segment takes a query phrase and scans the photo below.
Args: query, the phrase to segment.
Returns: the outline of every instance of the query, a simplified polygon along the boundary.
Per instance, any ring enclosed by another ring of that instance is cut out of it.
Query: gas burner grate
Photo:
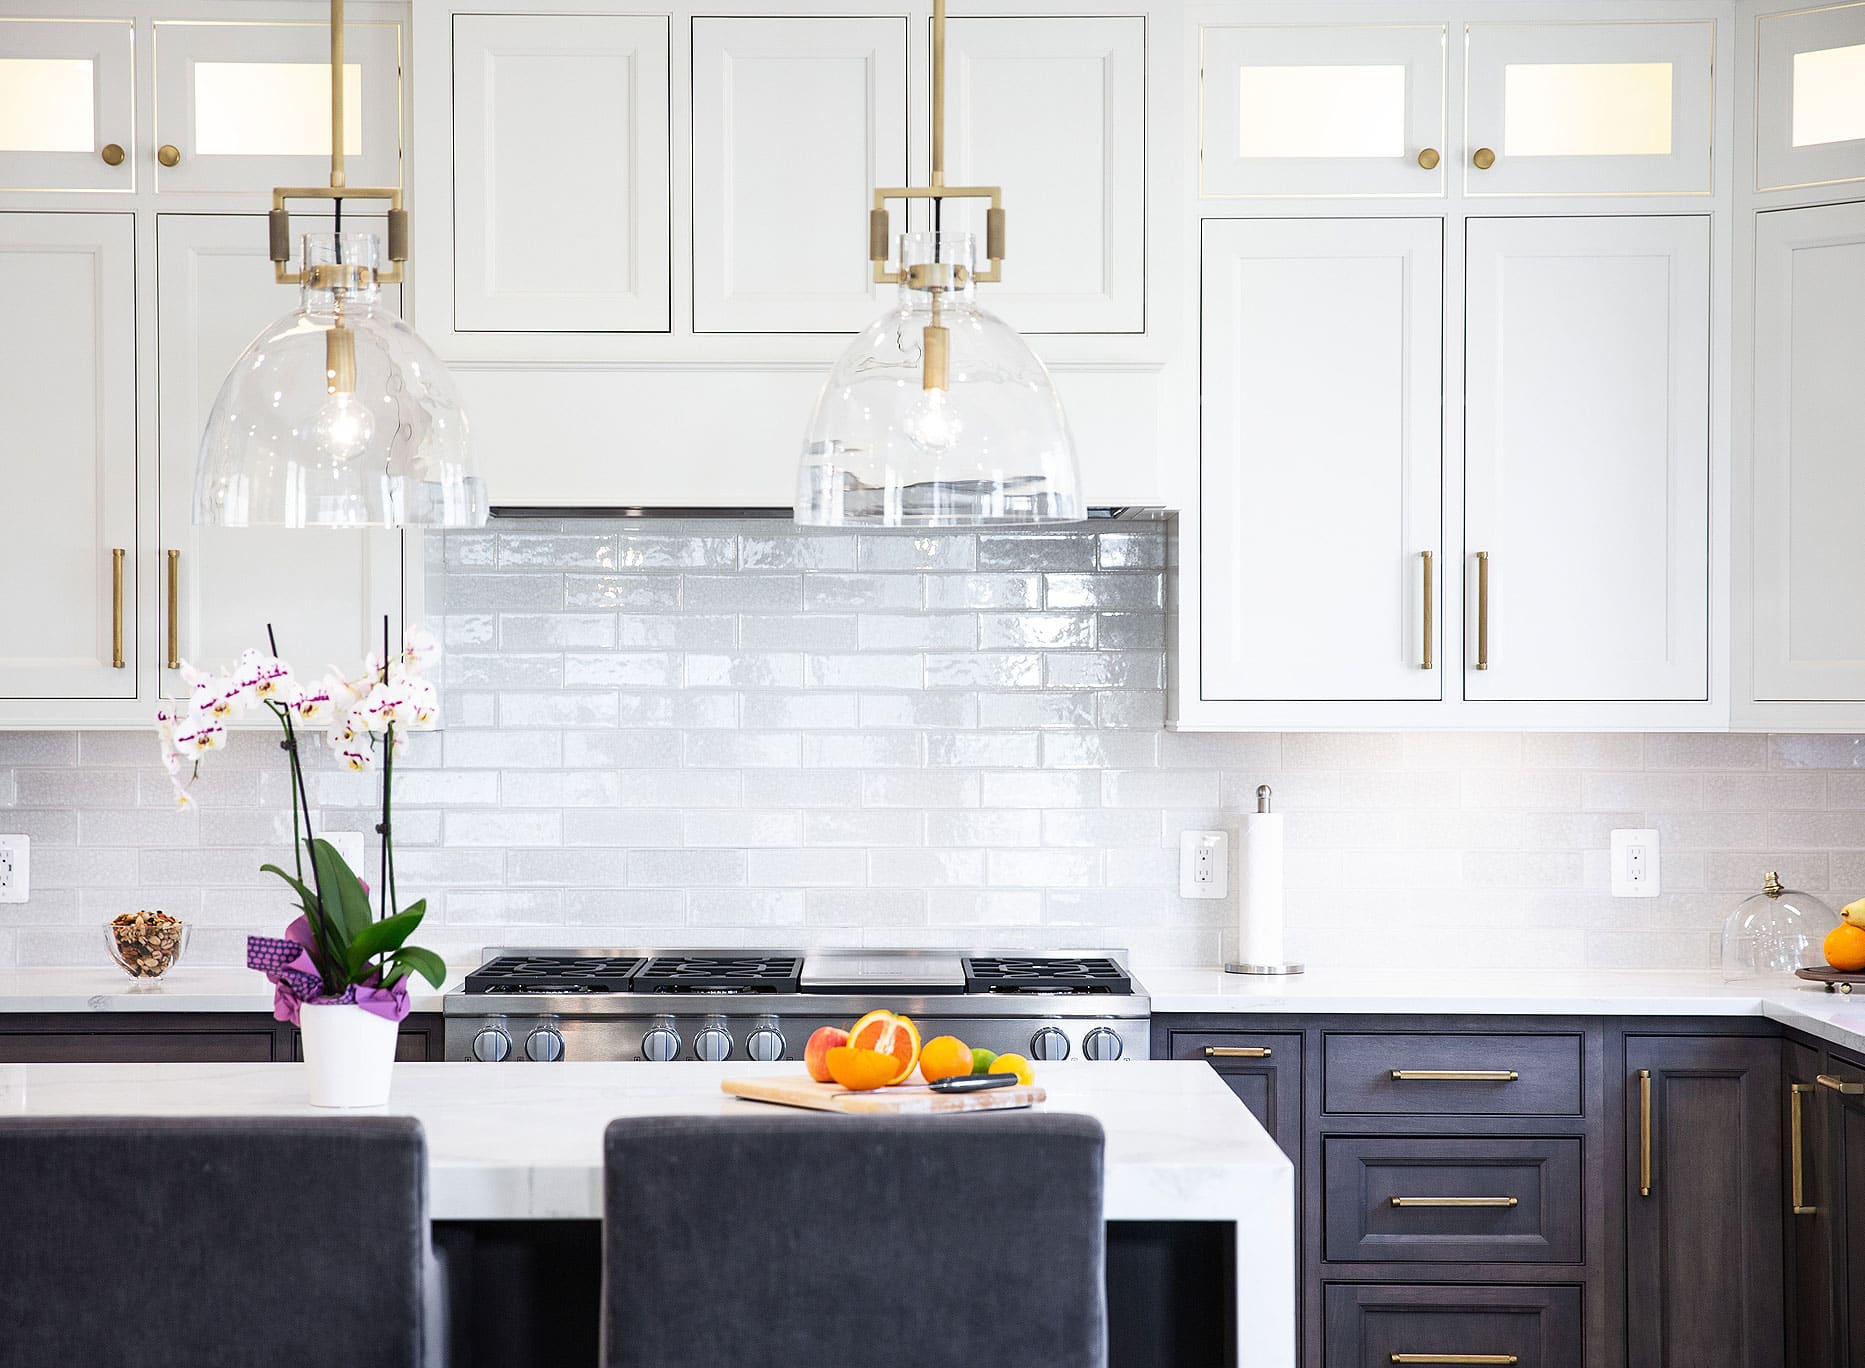
[[[677,954],[653,957],[634,978],[635,991],[694,995],[768,993],[794,994],[798,992],[802,963],[801,956],[783,955],[708,956]]]
[[[1132,979],[1114,959],[1104,957],[989,956],[963,959],[967,992],[1047,994],[1131,994]]]
[[[463,990],[469,994],[624,993],[630,991],[630,980],[646,962],[643,956],[571,956],[517,955],[497,957],[466,976]]]

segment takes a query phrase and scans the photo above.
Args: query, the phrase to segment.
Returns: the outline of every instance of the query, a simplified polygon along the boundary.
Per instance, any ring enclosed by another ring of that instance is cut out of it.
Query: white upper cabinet
[[[1021,331],[1032,333],[1139,333],[1145,329],[1146,93],[1146,20],[1142,17],[1100,17],[953,18],[948,25],[948,184],[1002,186],[1007,223],[1007,254],[1001,284],[989,287],[983,305]],[[984,201],[952,200],[943,208],[949,226],[976,234],[983,247]]]
[[[0,190],[130,190],[135,185],[137,141],[133,105],[133,23],[127,20],[0,17]]]
[[[133,698],[136,693],[136,429],[134,219],[129,213],[0,213],[0,297],[8,301],[10,324],[0,334],[0,582],[0,700]]]
[[[1865,569],[1865,541],[1858,533],[1859,510],[1865,507],[1865,280],[1865,202],[1759,214],[1756,274],[1756,377],[1751,487],[1753,570],[1752,687],[1756,701],[1865,701]]]
[[[1437,614],[1441,568],[1442,220],[1348,220],[1269,219],[1208,221],[1205,226],[1203,292],[1202,587],[1202,698],[1208,701],[1412,700],[1441,698],[1442,663]]]
[[[460,332],[663,332],[670,328],[669,111],[670,21],[664,16],[508,14],[459,14],[453,18],[453,327]]]
[[[693,325],[696,332],[854,332],[878,316],[882,297],[868,261],[868,212],[875,187],[907,183],[907,21],[903,18],[696,18],[692,21],[693,151]]]
[[[1399,196],[1442,195],[1445,186],[1446,122],[1446,26],[1441,24],[1343,25],[1211,26],[1202,29],[1200,57],[1200,194],[1209,197]]]
[[[304,669],[351,668],[370,651],[381,652],[383,614],[392,616],[395,640],[400,640],[400,533],[391,530],[222,528],[192,526],[192,495],[198,447],[210,408],[229,369],[254,336],[296,304],[296,291],[273,283],[264,217],[166,214],[158,216],[158,375],[160,387],[160,555],[149,562],[160,583],[161,693],[168,698],[186,694],[178,663],[218,666],[265,642],[268,624],[275,629],[281,654]],[[331,231],[330,220],[304,216],[293,221],[300,232]],[[384,288],[385,306],[398,307],[399,287]],[[346,217],[346,230],[363,226]]]
[[[1757,188],[1762,191],[1865,180],[1865,2],[1762,15],[1756,21],[1757,118],[1756,129]]]
[[[1465,411],[1466,581],[1465,697],[1476,701],[1685,701],[1708,697],[1710,462],[1709,219],[1681,217],[1471,219],[1468,223]]]
[[[1470,24],[1466,31],[1467,91],[1461,170],[1466,195],[1707,195],[1712,189],[1714,24],[1706,20],[1597,24]]]

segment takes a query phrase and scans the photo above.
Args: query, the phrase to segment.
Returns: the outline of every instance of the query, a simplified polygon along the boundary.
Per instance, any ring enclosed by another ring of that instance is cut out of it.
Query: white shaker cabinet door
[[[268,624],[274,628],[280,653],[300,671],[320,674],[328,665],[354,671],[368,651],[381,652],[384,613],[400,639],[401,533],[386,529],[199,528],[192,523],[192,493],[200,439],[215,397],[236,359],[261,330],[296,306],[298,291],[273,283],[264,216],[165,215],[158,217],[158,363],[160,387],[160,541],[150,567],[160,576],[161,686],[164,698],[186,695],[179,662],[219,669],[249,648],[264,648]],[[293,221],[304,232],[331,231],[331,222],[306,215]],[[346,231],[364,230],[371,220],[346,217]],[[398,286],[384,289],[385,307],[397,308]]]
[[[1709,221],[1705,216],[1470,219],[1467,251],[1465,696],[1471,700],[1680,701],[1707,698],[1709,604]]]
[[[507,14],[459,15],[453,25],[455,291],[454,327],[459,332],[660,332],[670,327],[669,152],[669,19],[661,16]]]
[[[1434,219],[1224,220],[1206,222],[1203,258],[1203,412],[1200,545],[1202,697],[1207,700],[1434,700],[1441,697],[1441,652],[1433,607],[1441,598],[1442,224]]]
[[[109,19],[59,20],[50,17],[0,17],[0,190],[131,190],[135,185],[137,141],[133,107],[133,21]]]
[[[132,699],[136,693],[136,431],[134,232],[129,213],[0,213],[0,297],[8,301],[9,324],[0,331],[0,600],[0,699]]]
[[[854,332],[874,320],[894,288],[875,286],[868,258],[867,213],[875,187],[905,185],[907,144],[906,20],[902,18],[695,18],[693,22],[693,307],[696,332]],[[905,223],[898,206],[892,206],[899,232]]]
[[[1756,136],[1757,188],[1763,191],[1865,180],[1865,3],[1816,6],[1757,17],[1755,35],[1757,81]]]
[[[1756,384],[1753,471],[1753,692],[1758,701],[1865,701],[1865,542],[1858,533],[1859,511],[1865,507],[1865,227],[1865,204],[1845,204],[1758,214],[1755,337]]]
[[[981,287],[980,302],[1020,331],[1036,333],[1140,333],[1146,327],[1146,20],[1142,17],[960,17],[949,21],[948,183],[1001,186],[1006,214],[1006,256],[1001,283]],[[949,226],[975,234],[983,255],[986,200],[952,200],[942,208]]]

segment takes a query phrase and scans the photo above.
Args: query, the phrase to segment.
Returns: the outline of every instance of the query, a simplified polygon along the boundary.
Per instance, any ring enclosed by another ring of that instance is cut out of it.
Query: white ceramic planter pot
[[[352,1004],[304,1004],[299,1011],[305,1061],[309,1075],[309,1101],[312,1106],[348,1108],[386,1105],[389,1096],[399,1023]]]

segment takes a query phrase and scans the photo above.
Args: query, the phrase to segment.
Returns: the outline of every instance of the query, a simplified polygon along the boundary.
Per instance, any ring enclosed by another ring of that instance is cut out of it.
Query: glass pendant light
[[[400,282],[409,231],[399,188],[347,187],[343,159],[343,0],[331,0],[332,167],[330,189],[275,189],[270,223],[275,279],[301,286],[300,307],[261,333],[240,356],[220,389],[202,438],[195,482],[194,517],[197,524],[238,527],[475,527],[486,523],[488,497],[471,455],[466,419],[450,375],[418,335],[381,302],[381,285]],[[286,198],[325,198],[335,201],[336,232],[306,235],[298,270],[287,271],[290,235]],[[387,269],[378,237],[342,230],[342,201],[348,197],[389,201]]]
[[[800,524],[818,526],[932,527],[1034,524],[1074,521],[1083,517],[1073,446],[1065,415],[1045,367],[1016,332],[976,303],[976,284],[1000,279],[1005,227],[999,192],[995,187],[946,187],[943,166],[945,2],[935,0],[933,26],[933,133],[931,186],[876,190],[870,221],[870,252],[877,282],[899,283],[896,306],[858,336],[835,364],[819,396],[804,442],[794,519]],[[987,198],[987,270],[979,271],[972,235],[938,231],[942,201],[954,198]],[[935,232],[904,234],[898,241],[897,271],[888,271],[888,199],[931,200]]]

